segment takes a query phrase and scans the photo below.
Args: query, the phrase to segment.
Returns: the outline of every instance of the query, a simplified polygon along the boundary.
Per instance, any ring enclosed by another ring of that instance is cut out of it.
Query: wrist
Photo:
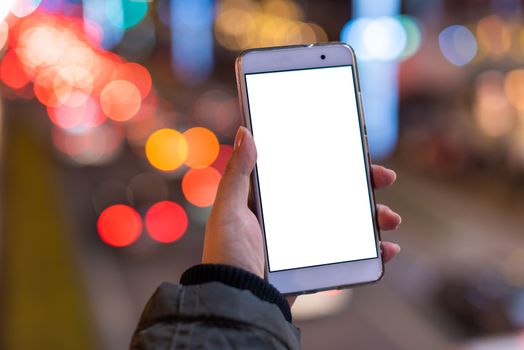
[[[185,271],[180,280],[181,285],[189,285],[202,284],[215,281],[240,289],[249,291],[260,299],[264,301],[272,303],[278,306],[285,318],[290,322],[292,321],[290,308],[288,302],[276,288],[262,278],[251,272],[234,266],[219,264],[201,264],[192,267]]]

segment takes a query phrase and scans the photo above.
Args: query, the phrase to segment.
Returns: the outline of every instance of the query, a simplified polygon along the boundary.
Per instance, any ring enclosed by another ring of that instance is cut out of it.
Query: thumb
[[[234,210],[241,207],[246,207],[249,193],[250,175],[254,168],[256,162],[257,154],[255,143],[251,133],[244,127],[240,127],[237,132],[234,143],[234,151],[230,159],[220,183],[216,196],[215,205],[220,209],[227,209],[229,208]]]

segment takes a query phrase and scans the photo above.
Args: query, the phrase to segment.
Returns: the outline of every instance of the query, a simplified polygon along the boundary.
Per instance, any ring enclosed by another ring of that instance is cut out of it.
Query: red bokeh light
[[[127,246],[137,240],[141,233],[142,229],[142,220],[138,212],[134,209],[126,205],[120,204],[116,204],[105,209],[99,216],[97,225],[100,238],[107,244],[112,246],[119,247]]]
[[[124,80],[129,81],[136,85],[143,99],[148,96],[152,87],[152,80],[151,76],[146,68],[141,65],[136,63],[129,62],[119,65],[113,73],[113,80]]]
[[[161,201],[150,207],[145,216],[145,224],[148,234],[155,240],[162,243],[169,243],[174,242],[181,238],[186,232],[188,225],[188,217],[183,207],[176,203],[171,201]]]
[[[233,147],[229,145],[220,145],[220,148],[218,156],[214,163],[211,166],[216,169],[222,174],[224,174],[225,170],[233,152]]]
[[[8,51],[2,59],[0,69],[0,76],[3,82],[8,86],[14,89],[20,89],[27,85],[30,81],[15,53],[12,49],[11,51]]]

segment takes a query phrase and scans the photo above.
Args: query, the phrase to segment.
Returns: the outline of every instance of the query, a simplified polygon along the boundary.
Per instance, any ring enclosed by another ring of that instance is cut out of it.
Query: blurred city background
[[[372,159],[396,169],[399,183],[376,196],[404,216],[400,230],[382,236],[402,245],[402,253],[386,267],[386,276],[380,283],[342,292],[327,292],[300,298],[293,310],[306,349],[524,349],[524,1],[515,0],[153,0],[0,0],[0,126],[1,132],[0,349],[125,349],[145,303],[162,280],[176,282],[186,268],[199,262],[205,223],[240,120],[234,76],[234,59],[241,50],[253,47],[333,41],[347,41],[357,52]]]

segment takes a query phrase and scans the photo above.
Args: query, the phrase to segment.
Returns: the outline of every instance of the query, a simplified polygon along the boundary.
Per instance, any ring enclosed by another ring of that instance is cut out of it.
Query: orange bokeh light
[[[140,108],[142,99],[139,89],[132,83],[125,80],[117,80],[111,82],[105,86],[100,95],[100,104],[105,114],[111,119],[122,122],[131,119],[137,113]]]
[[[202,169],[190,169],[184,176],[182,180],[182,190],[187,201],[196,206],[201,207],[207,207],[213,205],[218,187],[221,178],[221,174],[215,168],[210,167]]]
[[[188,156],[185,162],[189,167],[197,169],[202,169],[211,165],[216,159],[219,153],[219,143],[217,137],[211,130],[201,127],[194,127],[184,132],[184,137],[186,138],[189,148]]]
[[[20,89],[26,86],[30,81],[15,53],[12,49],[11,51],[8,51],[2,59],[0,67],[0,76],[4,84],[14,89]]]
[[[524,69],[516,69],[507,73],[505,80],[505,89],[508,99],[513,106],[520,111],[524,111]]]
[[[188,144],[184,136],[179,132],[175,130],[166,128],[158,130],[149,137],[146,143],[146,156],[151,165],[160,170],[167,171],[172,171],[178,168],[183,164],[187,157],[188,151]]]
[[[97,224],[98,232],[101,239],[107,244],[116,247],[125,247],[137,240],[141,233],[142,229],[142,220],[138,212],[134,209],[126,205],[120,204],[116,204],[105,209],[99,216]]]
[[[175,202],[167,201],[162,201],[150,207],[145,216],[145,226],[148,233],[154,240],[163,243],[169,243],[174,242],[181,238],[186,232],[188,225],[188,218],[184,208]]]

